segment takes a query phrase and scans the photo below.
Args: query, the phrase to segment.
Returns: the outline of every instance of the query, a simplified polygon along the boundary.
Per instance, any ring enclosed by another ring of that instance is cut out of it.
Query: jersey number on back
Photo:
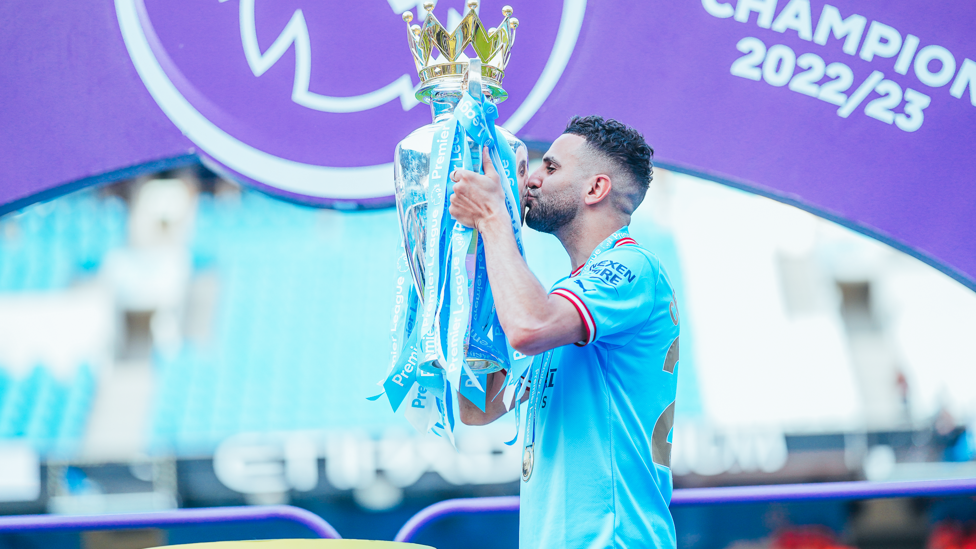
[[[673,400],[669,405],[659,416],[652,431],[652,459],[655,464],[670,468],[670,461],[672,444],[667,439],[673,427],[674,419],[675,402]],[[677,336],[670,346],[665,358],[663,370],[673,375],[679,358],[679,340]],[[673,295],[669,309],[673,323],[678,326],[678,316],[676,300]]]

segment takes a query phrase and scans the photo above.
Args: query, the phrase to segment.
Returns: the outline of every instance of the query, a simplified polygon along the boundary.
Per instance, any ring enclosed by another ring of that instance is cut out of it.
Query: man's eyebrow
[[[527,161],[525,160],[523,160],[519,162],[519,168],[523,168],[527,166]]]
[[[556,159],[551,156],[548,155],[543,157],[543,162],[548,163],[557,167],[561,165]]]

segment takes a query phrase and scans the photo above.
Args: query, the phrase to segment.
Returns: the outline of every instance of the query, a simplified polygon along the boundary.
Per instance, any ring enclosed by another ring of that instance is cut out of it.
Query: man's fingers
[[[485,147],[482,155],[484,175],[496,183],[500,180],[499,175],[494,167],[490,156],[489,149]],[[473,181],[481,175],[471,170],[459,168],[450,173],[450,179],[455,183],[463,181]]]
[[[488,147],[484,147],[482,153],[483,164],[484,174],[493,180],[497,179],[497,173],[493,165],[489,151]]]
[[[452,199],[452,203],[449,208],[449,212],[452,217],[460,223],[466,227],[473,228],[473,224],[468,215],[466,215],[466,211],[463,207],[459,207],[454,204]]]
[[[474,175],[477,175],[473,171],[462,168],[456,168],[450,175],[451,179],[456,183],[464,180]]]
[[[452,215],[459,214],[463,214],[467,212],[466,206],[470,207],[471,202],[470,198],[459,193],[453,193],[450,198],[449,210]]]
[[[468,179],[472,176],[477,175],[475,172],[462,168],[458,168],[451,172],[450,176],[453,182],[457,183]]]

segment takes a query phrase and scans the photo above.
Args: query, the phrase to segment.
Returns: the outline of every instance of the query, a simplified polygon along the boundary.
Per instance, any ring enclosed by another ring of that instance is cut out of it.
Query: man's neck
[[[596,247],[612,234],[628,224],[615,216],[585,216],[580,215],[575,222],[571,223],[555,235],[564,247],[571,259],[572,267],[574,271],[586,262]],[[589,219],[580,219],[585,217]]]

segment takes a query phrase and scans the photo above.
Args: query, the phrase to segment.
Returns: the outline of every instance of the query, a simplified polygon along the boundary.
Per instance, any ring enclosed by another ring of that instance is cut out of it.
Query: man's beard
[[[547,199],[533,195],[531,206],[525,214],[525,223],[534,230],[545,233],[553,234],[573,220],[579,211],[579,203],[567,193],[560,195],[552,196]]]

